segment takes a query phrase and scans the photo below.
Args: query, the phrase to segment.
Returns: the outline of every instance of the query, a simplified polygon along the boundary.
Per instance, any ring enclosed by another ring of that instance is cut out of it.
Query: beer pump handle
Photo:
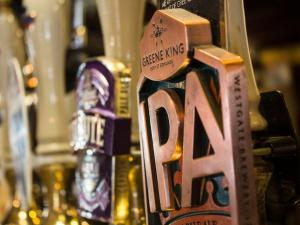
[[[5,31],[0,36],[0,121],[0,133],[1,151],[1,157],[3,164],[4,170],[12,167],[10,147],[8,141],[7,113],[6,96],[6,88],[8,72],[7,65],[12,57],[16,57],[22,66],[25,62],[25,51],[23,43],[23,33],[21,29],[18,25],[18,22],[11,9],[5,6],[1,6],[0,11],[0,30]]]
[[[133,143],[138,143],[139,138],[138,137],[137,105],[136,100],[136,87],[140,72],[139,53],[139,46],[138,44],[141,37],[145,4],[145,0],[96,0],[100,17],[101,25],[103,31],[105,55],[121,61],[131,70],[131,95],[130,99],[132,123],[132,137],[131,139]]]
[[[22,204],[22,208],[28,210],[30,206],[32,199],[32,175],[31,152],[30,133],[27,109],[25,98],[25,90],[22,71],[21,66],[19,62],[16,58],[11,58],[8,63],[8,71],[9,73],[7,79],[7,115],[8,125],[9,143],[11,148],[15,174],[16,178],[16,184],[17,194],[20,199]]]
[[[261,130],[266,128],[267,124],[266,119],[259,113],[260,94],[256,84],[255,77],[250,55],[248,43],[244,11],[244,7],[243,0],[225,0],[225,12],[226,34],[226,46],[229,51],[239,55],[243,58],[246,69],[247,76],[248,80],[248,93],[250,114],[251,126],[252,131],[256,131]]]
[[[25,51],[23,39],[23,32],[19,25],[17,18],[11,9],[5,6],[0,8],[0,30],[6,31],[0,36],[0,115],[1,119],[0,126],[1,131],[0,137],[2,154],[1,155],[1,165],[3,172],[13,171],[16,177],[15,184],[10,186],[13,190],[16,186],[16,193],[10,193],[16,196],[21,200],[21,205],[23,209],[28,209],[31,203],[32,190],[31,186],[32,182],[31,172],[32,173],[30,162],[31,155],[28,118],[25,98],[24,85],[22,71],[22,67],[25,63]]]
[[[64,60],[67,36],[66,1],[45,1],[25,0],[25,4],[29,11],[30,16],[35,17],[35,22],[29,29],[27,33],[27,38],[32,43],[34,50],[36,67],[39,81],[37,92],[38,93],[37,120],[37,136],[38,144],[36,152],[39,154],[63,152],[68,152],[70,148],[68,142],[68,127],[65,107],[64,102]]]

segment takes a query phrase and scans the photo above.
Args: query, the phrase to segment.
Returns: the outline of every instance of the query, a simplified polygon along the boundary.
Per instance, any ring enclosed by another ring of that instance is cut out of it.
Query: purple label
[[[78,200],[80,215],[86,218],[98,220],[105,222],[109,222],[111,219],[112,203],[111,198],[112,200],[111,192],[112,194],[112,157],[102,154],[94,150],[89,149],[78,154],[78,165],[76,173],[76,184],[78,196]]]
[[[85,63],[79,71],[80,75],[78,79],[77,90],[77,114],[72,122],[72,140],[71,145],[75,151],[90,148],[94,148],[103,153],[108,155],[127,154],[129,153],[130,146],[131,120],[128,118],[119,118],[115,113],[115,79],[112,73],[99,61],[96,60]]]
[[[81,217],[98,220],[104,222],[110,222],[112,218],[112,182],[113,176],[112,172],[113,155],[124,154],[128,154],[130,147],[130,133],[131,122],[129,118],[121,118],[116,115],[116,102],[115,89],[119,80],[98,60],[95,60],[84,63],[79,70],[79,76],[77,86],[77,113],[74,117],[71,127],[72,133],[72,139],[71,144],[73,148],[78,154],[78,164],[76,174],[76,183],[78,195],[78,204]]]

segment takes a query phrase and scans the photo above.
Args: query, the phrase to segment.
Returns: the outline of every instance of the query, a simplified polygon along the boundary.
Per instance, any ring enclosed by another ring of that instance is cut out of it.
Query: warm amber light
[[[55,190],[61,190],[62,187],[60,183],[55,183],[54,187],[55,185]]]
[[[66,225],[61,221],[57,221],[55,225]]]
[[[134,158],[131,156],[128,158],[129,162],[133,162]]]
[[[89,223],[85,221],[84,221],[80,224],[85,225],[89,225]]]
[[[72,219],[70,223],[70,225],[78,225],[78,221],[73,219]]]
[[[33,73],[33,65],[30,63],[28,64],[23,67],[23,71],[24,75],[29,75]]]
[[[65,216],[63,215],[59,215],[58,218],[60,221],[65,222],[66,220]]]
[[[35,77],[31,77],[27,82],[27,84],[29,88],[36,88],[38,84],[38,79]]]
[[[76,29],[76,33],[81,36],[83,36],[86,32],[86,30],[85,26],[80,26]]]
[[[36,218],[37,216],[36,212],[32,210],[29,211],[29,216],[32,218]]]
[[[35,225],[39,225],[41,222],[39,218],[33,218],[32,220]]]
[[[20,203],[19,200],[13,200],[13,204],[12,202],[13,207],[18,208],[20,207]]]
[[[129,211],[128,202],[125,200],[127,199],[123,199],[118,203],[117,208],[117,219],[126,219],[128,216],[128,209]]]
[[[62,181],[63,179],[63,173],[60,171],[56,171],[55,174],[55,176],[58,181]]]
[[[22,211],[21,210],[18,214],[19,219],[24,220],[28,217],[27,216],[26,212]]]

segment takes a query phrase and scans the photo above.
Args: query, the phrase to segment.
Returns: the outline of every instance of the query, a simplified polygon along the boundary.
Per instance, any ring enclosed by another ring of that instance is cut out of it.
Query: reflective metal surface
[[[147,220],[148,224],[158,224],[154,217],[159,218],[161,224],[181,224],[186,223],[215,224],[258,224],[257,205],[253,174],[253,161],[251,151],[251,139],[246,87],[247,83],[245,69],[241,57],[208,43],[196,45],[187,41],[185,53],[191,62],[182,68],[175,63],[180,51],[168,60],[173,62],[175,74],[169,71],[167,65],[160,66],[160,61],[153,61],[153,71],[144,66],[139,85],[140,118],[144,173],[144,192],[147,196],[148,216]],[[150,35],[153,26],[148,26],[142,40],[141,55],[142,59],[146,54],[148,46],[153,46],[153,52],[164,51],[165,43],[174,42],[179,43],[189,39],[189,35],[194,34],[187,29],[177,37],[169,35],[185,24],[185,18],[191,18],[191,13],[181,9],[173,9],[171,18],[168,10],[161,10],[154,14],[152,22],[174,20],[173,24],[166,22],[165,31],[159,37],[160,43],[154,44],[158,39]],[[204,32],[204,36],[209,33],[206,21],[194,15],[193,29]],[[161,73],[165,75],[161,82],[156,82]]]

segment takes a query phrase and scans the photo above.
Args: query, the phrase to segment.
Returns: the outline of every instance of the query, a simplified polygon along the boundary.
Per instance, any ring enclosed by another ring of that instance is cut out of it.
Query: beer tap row
[[[209,1],[202,0],[0,0],[0,224],[37,225],[87,225],[92,224],[133,225],[280,225],[295,225],[299,224],[300,176],[299,149],[296,132],[283,94],[275,90],[260,92],[254,63],[246,27],[245,6],[242,0]]]

